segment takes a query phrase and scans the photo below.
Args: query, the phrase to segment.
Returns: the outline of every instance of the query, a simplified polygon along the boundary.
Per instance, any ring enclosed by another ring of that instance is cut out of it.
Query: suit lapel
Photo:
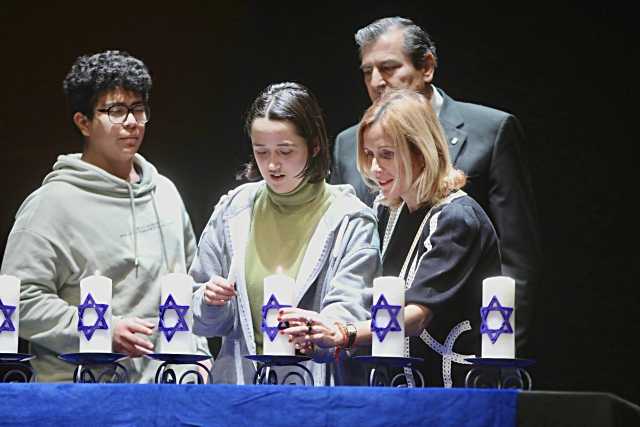
[[[467,139],[467,133],[462,129],[464,125],[464,120],[457,108],[453,99],[448,96],[445,92],[438,88],[437,89],[443,98],[443,103],[439,118],[447,139],[451,162],[455,165],[459,154]]]

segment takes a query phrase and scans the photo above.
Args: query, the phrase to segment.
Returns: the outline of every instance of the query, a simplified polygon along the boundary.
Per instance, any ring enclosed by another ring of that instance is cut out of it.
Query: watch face
[[[357,333],[357,329],[355,325],[351,324],[347,324],[346,326],[348,337],[348,342],[347,347],[350,348],[354,344]]]

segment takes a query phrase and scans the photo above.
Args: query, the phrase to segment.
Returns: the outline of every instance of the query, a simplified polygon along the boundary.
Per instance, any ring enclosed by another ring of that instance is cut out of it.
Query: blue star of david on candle
[[[189,305],[178,305],[172,295],[173,294],[169,294],[164,304],[165,305],[160,305],[159,330],[164,333],[168,342],[170,342],[177,331],[189,331],[185,316],[189,309]],[[164,322],[164,317],[166,310],[173,310],[177,313],[178,319],[176,323],[173,327],[167,327]]]
[[[375,332],[380,342],[383,342],[388,332],[393,331],[401,331],[402,329],[400,323],[399,325],[398,317],[401,307],[400,305],[390,305],[387,301],[385,295],[381,294],[376,304],[372,306],[371,311],[372,309],[371,331]],[[381,328],[377,323],[377,315],[379,310],[388,310],[390,318],[388,324]]]
[[[0,310],[4,315],[5,319],[0,327],[0,334],[4,331],[10,332],[15,331],[15,327],[12,321],[11,322],[11,317],[16,310],[16,306],[5,305],[0,298]]]
[[[480,308],[481,318],[481,326],[480,330],[481,334],[487,334],[494,345],[497,340],[502,333],[508,333],[512,334],[513,332],[509,319],[514,309],[511,307],[506,307],[502,306],[494,294],[488,306]],[[488,316],[491,311],[497,311],[501,313],[503,321],[500,327],[496,329],[489,328],[487,320]]]
[[[269,311],[274,309],[277,310],[287,307],[291,307],[291,305],[284,305],[280,304],[275,295],[272,293],[269,299],[266,304],[262,306],[262,320],[261,327],[262,331],[266,332],[268,337],[270,341],[274,341],[276,337],[281,326],[281,321],[277,326],[269,327],[267,324],[267,315]]]
[[[105,314],[109,306],[108,304],[97,304],[91,294],[89,293],[82,304],[78,306],[79,316],[78,325],[77,329],[84,334],[87,340],[91,340],[93,335],[96,330],[101,329],[108,330],[108,324],[106,323]],[[97,315],[96,322],[92,325],[85,325],[84,318],[85,309],[93,308]]]

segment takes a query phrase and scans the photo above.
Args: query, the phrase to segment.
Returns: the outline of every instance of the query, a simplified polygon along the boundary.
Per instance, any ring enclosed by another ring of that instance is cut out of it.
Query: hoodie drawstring
[[[135,205],[132,185],[127,182],[127,186],[129,191],[129,197],[132,220],[132,229],[134,249],[134,264],[136,272],[136,279],[138,276],[139,261],[138,254],[138,248],[137,227]],[[169,265],[167,250],[164,235],[162,231],[155,195],[155,189],[151,193],[152,203],[159,230],[163,257],[167,271],[172,273],[172,270]]]
[[[127,182],[127,186],[129,191],[129,196],[130,206],[132,218],[132,230],[134,246],[134,263],[136,278],[138,278],[138,269],[139,265],[138,252],[137,229],[136,217],[135,210],[135,204],[134,200],[133,191],[131,184]]]
[[[158,222],[158,228],[160,236],[163,253],[163,256],[167,270],[167,272],[172,273],[174,268],[170,268],[168,258],[165,240],[161,225],[155,197],[155,189],[151,193],[152,203],[154,210],[155,215]]]

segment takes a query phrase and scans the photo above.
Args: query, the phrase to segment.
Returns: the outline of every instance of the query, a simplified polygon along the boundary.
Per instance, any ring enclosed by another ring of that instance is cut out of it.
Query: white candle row
[[[171,273],[161,277],[161,302],[159,308],[159,315],[160,319],[159,330],[160,339],[158,349],[158,353],[191,354],[195,353],[195,343],[192,336],[193,316],[191,308],[192,294],[192,278],[186,274],[178,273]],[[110,278],[98,274],[81,279],[81,322],[84,330],[93,329],[93,334],[88,334],[80,329],[80,352],[112,352],[112,314],[111,310],[112,292],[112,283]],[[107,327],[102,328],[106,323]]]
[[[159,352],[164,353],[192,354],[195,350],[195,344],[191,334],[194,313],[190,310],[192,294],[192,278],[186,274],[172,273],[161,277],[161,311],[162,321],[160,335]],[[97,273],[80,281],[79,330],[79,350],[84,353],[112,353],[112,280]],[[272,339],[264,331],[263,354],[282,355],[295,355],[295,349],[285,336],[278,333],[278,324],[277,317],[279,307],[292,305],[294,284],[294,280],[280,273],[264,278],[264,304],[267,305],[272,299],[272,308],[266,311],[266,324],[272,326],[276,332]],[[20,280],[13,276],[1,275],[0,280],[0,320],[5,327],[0,332],[0,353],[16,353],[18,349],[18,337]],[[229,279],[235,279],[231,273]],[[9,316],[4,318],[7,312]]]
[[[509,277],[499,276],[485,279],[483,283],[481,315],[481,358],[515,358],[515,280]],[[379,357],[403,357],[405,333],[404,326],[405,284],[402,279],[395,277],[380,277],[373,280],[372,329],[372,355]]]
[[[78,307],[80,319],[78,325],[79,351],[83,353],[112,353],[112,280],[97,273],[80,280],[80,303]],[[161,277],[161,287],[162,327],[160,332],[159,352],[166,353],[191,354],[195,353],[195,343],[192,337],[193,314],[190,309],[192,296],[192,278],[186,274],[172,273]],[[8,275],[0,275],[0,353],[18,353],[19,321],[20,278]]]
[[[515,358],[515,282],[512,278],[500,276],[488,278],[483,281],[483,295],[481,312],[482,358]],[[191,354],[196,350],[191,334],[194,317],[191,310],[192,280],[187,274],[173,273],[161,277],[161,324],[159,352],[166,353]],[[372,356],[404,357],[404,293],[404,281],[396,277],[380,277],[373,280],[372,329]],[[82,279],[80,283],[81,301],[79,308],[82,317],[79,328],[80,352],[112,352],[112,312],[111,308],[112,292],[112,283],[110,278],[97,274]],[[263,339],[263,353],[270,355],[295,355],[295,349],[286,336],[279,334],[277,316],[279,308],[293,305],[294,279],[282,274],[275,274],[264,278]],[[20,280],[14,276],[0,275],[0,353],[16,353],[18,346]]]

